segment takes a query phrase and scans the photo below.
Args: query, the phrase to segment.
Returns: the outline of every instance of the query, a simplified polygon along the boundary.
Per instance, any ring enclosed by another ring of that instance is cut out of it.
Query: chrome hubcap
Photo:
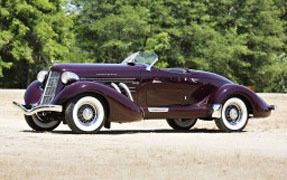
[[[229,113],[229,115],[232,120],[236,120],[237,119],[239,114],[238,115],[238,110],[236,108],[232,108]]]
[[[232,104],[234,105],[231,105],[226,108],[226,112],[225,112],[227,120],[228,120],[230,124],[234,125],[240,122],[242,117],[242,113],[241,109],[238,105]]]
[[[89,121],[87,120],[91,120],[93,116],[93,112],[91,108],[88,107],[84,109],[83,112],[83,116],[84,120]]]
[[[95,107],[89,104],[85,104],[81,106],[78,111],[78,117],[82,123],[88,123],[92,122],[92,121],[97,119],[97,111]]]

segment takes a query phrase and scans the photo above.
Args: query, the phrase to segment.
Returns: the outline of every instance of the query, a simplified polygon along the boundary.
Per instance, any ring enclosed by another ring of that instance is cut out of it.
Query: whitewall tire
[[[68,105],[66,109],[65,114],[66,122],[73,132],[78,133],[96,133],[101,129],[104,124],[106,115],[105,114],[105,108],[103,104],[98,98],[91,96],[85,96],[77,98],[76,98],[71,101]]]
[[[247,107],[243,100],[239,99],[241,98],[234,97],[229,99],[224,103],[221,113],[221,117],[220,119],[216,119],[215,122],[218,128],[223,131],[227,132],[238,131],[242,131],[245,127],[247,125],[249,116]]]
[[[37,131],[51,131],[58,127],[61,122],[62,121],[49,120],[49,118],[44,116],[41,116],[37,114],[35,114],[31,116],[25,116],[25,119],[28,125],[33,129]]]

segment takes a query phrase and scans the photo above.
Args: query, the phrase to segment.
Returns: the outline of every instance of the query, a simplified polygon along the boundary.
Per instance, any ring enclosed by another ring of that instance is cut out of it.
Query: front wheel
[[[194,126],[197,121],[197,119],[195,118],[191,119],[167,119],[167,124],[168,122],[169,126],[176,130],[188,130]]]
[[[244,129],[248,122],[248,110],[245,103],[240,99],[235,97],[229,99],[224,103],[221,114],[221,118],[220,119],[216,119],[215,122],[217,126],[221,131],[230,132],[237,131],[241,131]]]
[[[68,105],[66,109],[65,114],[66,121],[71,130],[76,133],[96,133],[101,129],[104,124],[105,120],[105,112],[104,107],[102,103],[98,98],[90,96],[85,96],[83,97],[79,97],[72,100]]]
[[[58,127],[61,122],[62,121],[55,120],[51,120],[53,119],[46,116],[43,116],[39,114],[35,114],[31,116],[25,116],[25,119],[27,123],[30,127],[36,131],[51,131]]]

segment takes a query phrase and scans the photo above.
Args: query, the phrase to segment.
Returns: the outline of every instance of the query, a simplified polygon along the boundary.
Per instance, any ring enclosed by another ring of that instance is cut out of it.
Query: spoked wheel
[[[61,122],[61,121],[50,120],[52,119],[46,116],[42,116],[41,114],[35,114],[31,116],[25,116],[25,119],[27,123],[30,127],[36,131],[51,131],[58,127]]]
[[[244,129],[248,122],[248,110],[245,104],[241,99],[237,98],[230,98],[224,103],[221,114],[221,118],[220,119],[216,119],[215,122],[218,128],[223,131],[228,132],[237,131],[241,131]]]
[[[167,119],[167,124],[168,122],[169,126],[176,130],[189,130],[190,128],[194,126],[197,121],[197,119],[195,118],[193,119]]]
[[[78,133],[96,133],[101,129],[104,124],[105,120],[105,112],[104,107],[102,103],[98,98],[90,96],[85,96],[83,97],[77,98],[71,101],[68,105],[66,109],[65,114],[66,121],[69,126],[73,132]]]

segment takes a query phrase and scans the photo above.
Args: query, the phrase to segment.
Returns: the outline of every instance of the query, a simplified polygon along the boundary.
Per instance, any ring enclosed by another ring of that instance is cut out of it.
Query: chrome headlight
[[[42,83],[43,83],[48,73],[47,71],[40,71],[37,75],[37,80]]]
[[[66,71],[68,72],[64,72],[61,77],[61,79],[62,83],[66,84],[70,81],[76,81],[80,79],[78,75],[72,72]]]

